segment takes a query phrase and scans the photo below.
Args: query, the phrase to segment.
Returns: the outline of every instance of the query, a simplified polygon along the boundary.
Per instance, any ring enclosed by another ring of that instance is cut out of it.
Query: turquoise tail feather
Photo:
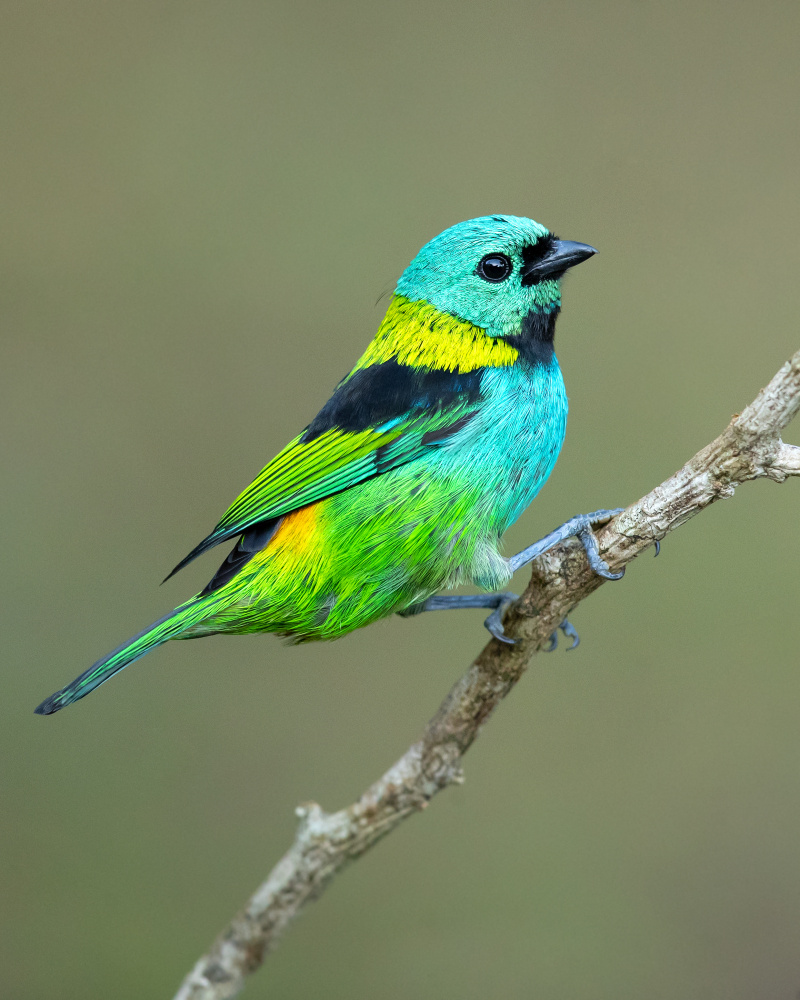
[[[216,601],[200,598],[196,598],[170,612],[99,660],[69,684],[46,699],[35,710],[35,714],[50,715],[84,697],[123,668],[141,658],[151,650],[169,640],[174,638],[206,617]]]

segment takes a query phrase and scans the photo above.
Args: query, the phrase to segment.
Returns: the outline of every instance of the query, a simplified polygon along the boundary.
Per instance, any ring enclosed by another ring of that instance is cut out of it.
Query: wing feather
[[[452,372],[445,386],[439,371],[432,380],[418,369],[386,363],[361,370],[343,383],[314,422],[271,460],[226,511],[212,532],[175,567],[166,580],[208,549],[225,540],[243,534],[249,528],[349,488],[358,483],[414,460],[461,431],[480,406],[479,371],[463,376]],[[374,388],[384,389],[383,395],[370,391],[369,377]]]

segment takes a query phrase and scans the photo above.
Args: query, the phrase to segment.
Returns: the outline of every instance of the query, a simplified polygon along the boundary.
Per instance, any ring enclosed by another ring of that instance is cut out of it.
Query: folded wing
[[[308,428],[273,458],[227,510],[212,532],[175,567],[166,580],[202,553],[221,542],[246,533],[242,554],[264,546],[272,533],[269,522],[299,508],[346,489],[422,456],[430,448],[441,446],[464,429],[480,407],[480,369],[465,374],[439,370],[425,371],[391,361],[358,370],[344,381]]]

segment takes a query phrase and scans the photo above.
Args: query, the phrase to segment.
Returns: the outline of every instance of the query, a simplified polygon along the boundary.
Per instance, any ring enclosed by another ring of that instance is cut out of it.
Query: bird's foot
[[[413,605],[397,613],[403,616],[411,616],[426,611],[447,610],[469,608],[492,608],[492,612],[485,620],[485,627],[498,640],[508,644],[514,644],[515,640],[507,636],[503,630],[502,617],[509,606],[518,598],[513,592],[496,592],[487,594],[471,595],[435,595],[422,602]]]
[[[566,619],[565,619],[552,634],[548,646],[544,648],[543,652],[552,652],[558,647],[558,631],[561,630],[566,638],[572,639],[572,643],[567,649],[567,651],[574,649],[579,645],[580,641],[579,635],[573,625]]]
[[[596,538],[592,529],[594,525],[604,524],[625,508],[599,510],[572,518],[550,533],[509,559],[510,568],[515,572],[555,545],[571,537],[577,537],[581,542],[586,553],[589,564],[597,574],[607,579],[614,580],[620,579],[624,574],[624,568],[618,573],[612,573],[606,562],[600,556]]]
[[[504,630],[502,618],[506,611],[515,600],[517,600],[517,595],[512,592],[501,592],[491,596],[498,598],[497,605],[489,616],[485,619],[484,624],[486,628],[495,639],[507,644],[515,644],[516,640],[507,636]]]

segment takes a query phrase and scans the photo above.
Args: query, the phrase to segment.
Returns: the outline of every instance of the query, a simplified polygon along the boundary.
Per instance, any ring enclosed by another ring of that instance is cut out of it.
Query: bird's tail
[[[141,658],[152,649],[177,636],[199,622],[208,615],[212,605],[218,602],[204,598],[194,598],[169,613],[98,661],[69,684],[46,699],[35,710],[35,714],[50,715],[84,697],[126,666]]]

